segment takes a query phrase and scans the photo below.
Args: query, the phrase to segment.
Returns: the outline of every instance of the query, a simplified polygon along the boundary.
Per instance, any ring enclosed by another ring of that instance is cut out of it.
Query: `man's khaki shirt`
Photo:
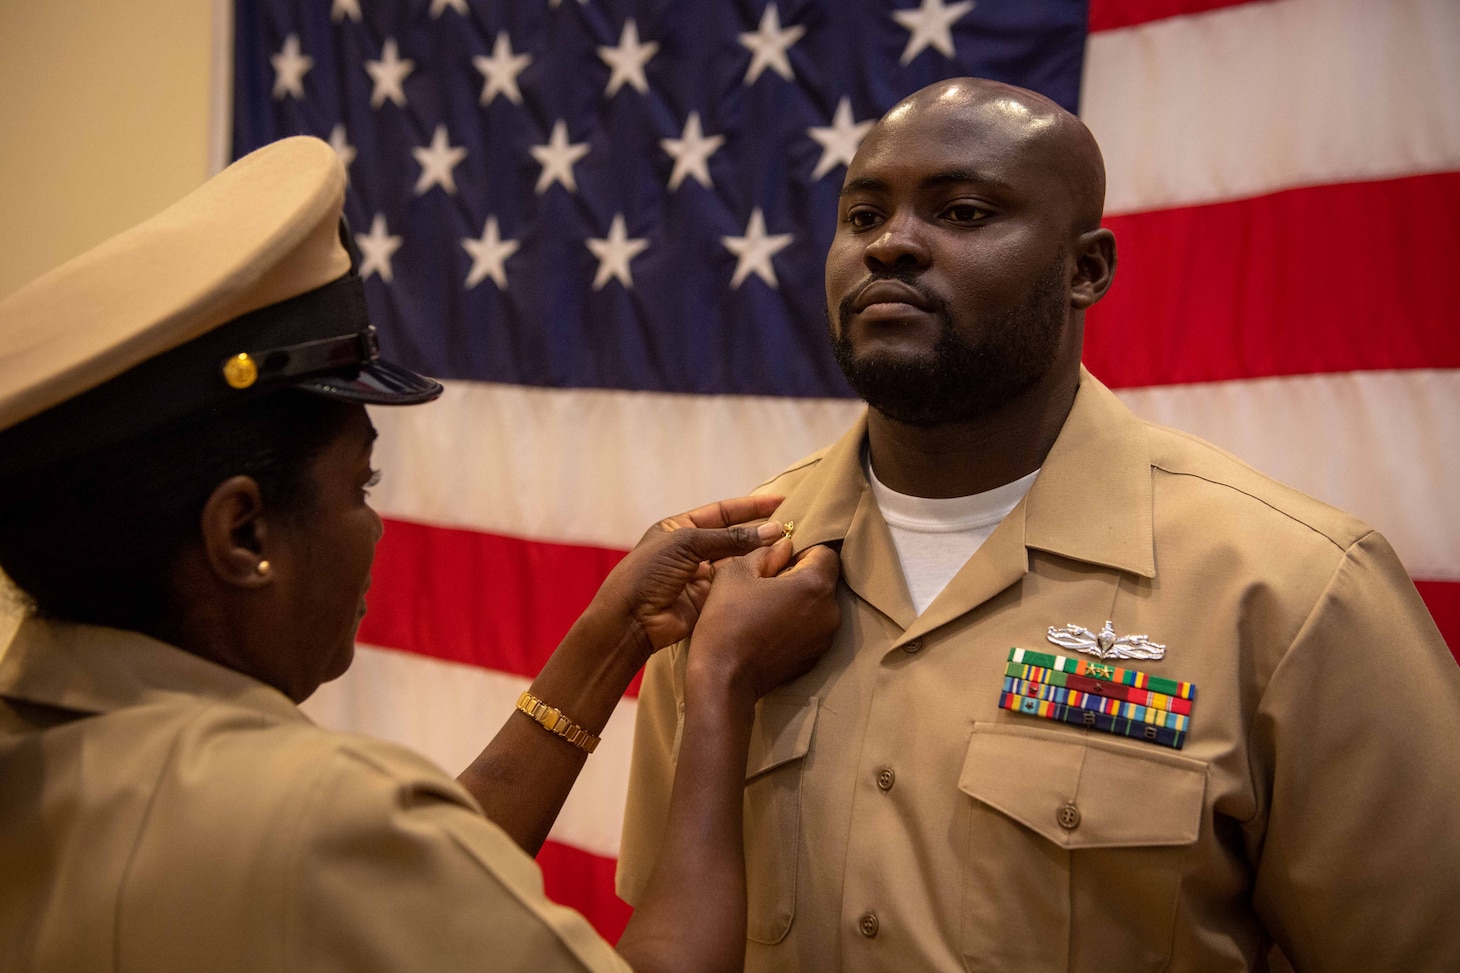
[[[891,540],[862,473],[863,425],[763,487],[787,497],[775,518],[795,522],[795,546],[840,545],[842,626],[831,651],[812,672],[762,701],[754,732],[745,803],[749,894],[748,970],[1098,971],[1102,972],[1264,970],[1273,939],[1299,970],[1460,970],[1460,672],[1387,542],[1360,522],[1268,479],[1198,439],[1136,420],[1110,392],[1085,373],[1073,409],[1030,492],[921,616],[914,616]],[[1009,648],[1076,655],[1047,642],[1048,629],[1074,623],[1096,632],[1109,619],[1118,635],[1144,634],[1167,647],[1164,659],[1116,664],[1197,685],[1188,739],[1179,750],[1002,710],[998,705]],[[620,893],[632,903],[642,893],[663,833],[680,723],[686,644],[654,657],[643,683],[619,876]]]
[[[317,728],[284,695],[252,679],[136,633],[26,620],[0,658],[0,970],[66,973],[303,971],[628,970],[579,915],[546,901],[537,867],[454,781],[423,759],[396,746]]]

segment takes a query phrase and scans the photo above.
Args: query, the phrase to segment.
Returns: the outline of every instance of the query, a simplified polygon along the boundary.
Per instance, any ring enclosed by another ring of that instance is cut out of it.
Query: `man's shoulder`
[[[756,487],[753,492],[757,495],[770,493],[789,494],[793,489],[814,472],[834,444],[828,444],[791,464]]]
[[[1217,520],[1223,511],[1237,516],[1252,530],[1261,531],[1290,529],[1298,535],[1310,535],[1313,542],[1345,550],[1374,531],[1371,526],[1354,516],[1268,476],[1227,451],[1190,433],[1144,421],[1150,447],[1151,465],[1159,490],[1161,478],[1168,478],[1168,487],[1181,489],[1200,502]]]

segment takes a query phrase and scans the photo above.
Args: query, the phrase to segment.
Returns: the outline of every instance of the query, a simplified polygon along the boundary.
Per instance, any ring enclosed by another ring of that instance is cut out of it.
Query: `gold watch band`
[[[516,708],[530,717],[546,729],[587,753],[592,754],[600,742],[600,737],[588,732],[555,707],[550,706],[525,690],[517,700]]]

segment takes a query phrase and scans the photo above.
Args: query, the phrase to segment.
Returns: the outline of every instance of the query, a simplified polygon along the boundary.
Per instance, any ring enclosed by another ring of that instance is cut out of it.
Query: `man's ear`
[[[259,486],[252,477],[234,476],[220,483],[206,500],[200,519],[201,538],[205,560],[214,575],[226,584],[256,590],[273,582],[272,571],[266,552],[269,538],[264,516],[264,506]]]
[[[1117,258],[1114,234],[1109,229],[1102,227],[1080,235],[1074,247],[1075,269],[1071,292],[1071,304],[1077,310],[1085,310],[1100,300],[1111,285],[1115,273]]]

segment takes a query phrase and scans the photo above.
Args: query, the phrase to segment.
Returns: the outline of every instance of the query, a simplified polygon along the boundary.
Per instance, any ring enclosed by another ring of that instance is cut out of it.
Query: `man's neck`
[[[1053,368],[1044,380],[992,413],[971,420],[926,427],[907,425],[871,409],[868,419],[868,438],[871,462],[878,479],[890,489],[906,495],[930,498],[960,497],[985,492],[1029,474],[1042,465],[1072,407],[1079,380],[1077,369],[1055,374]]]

